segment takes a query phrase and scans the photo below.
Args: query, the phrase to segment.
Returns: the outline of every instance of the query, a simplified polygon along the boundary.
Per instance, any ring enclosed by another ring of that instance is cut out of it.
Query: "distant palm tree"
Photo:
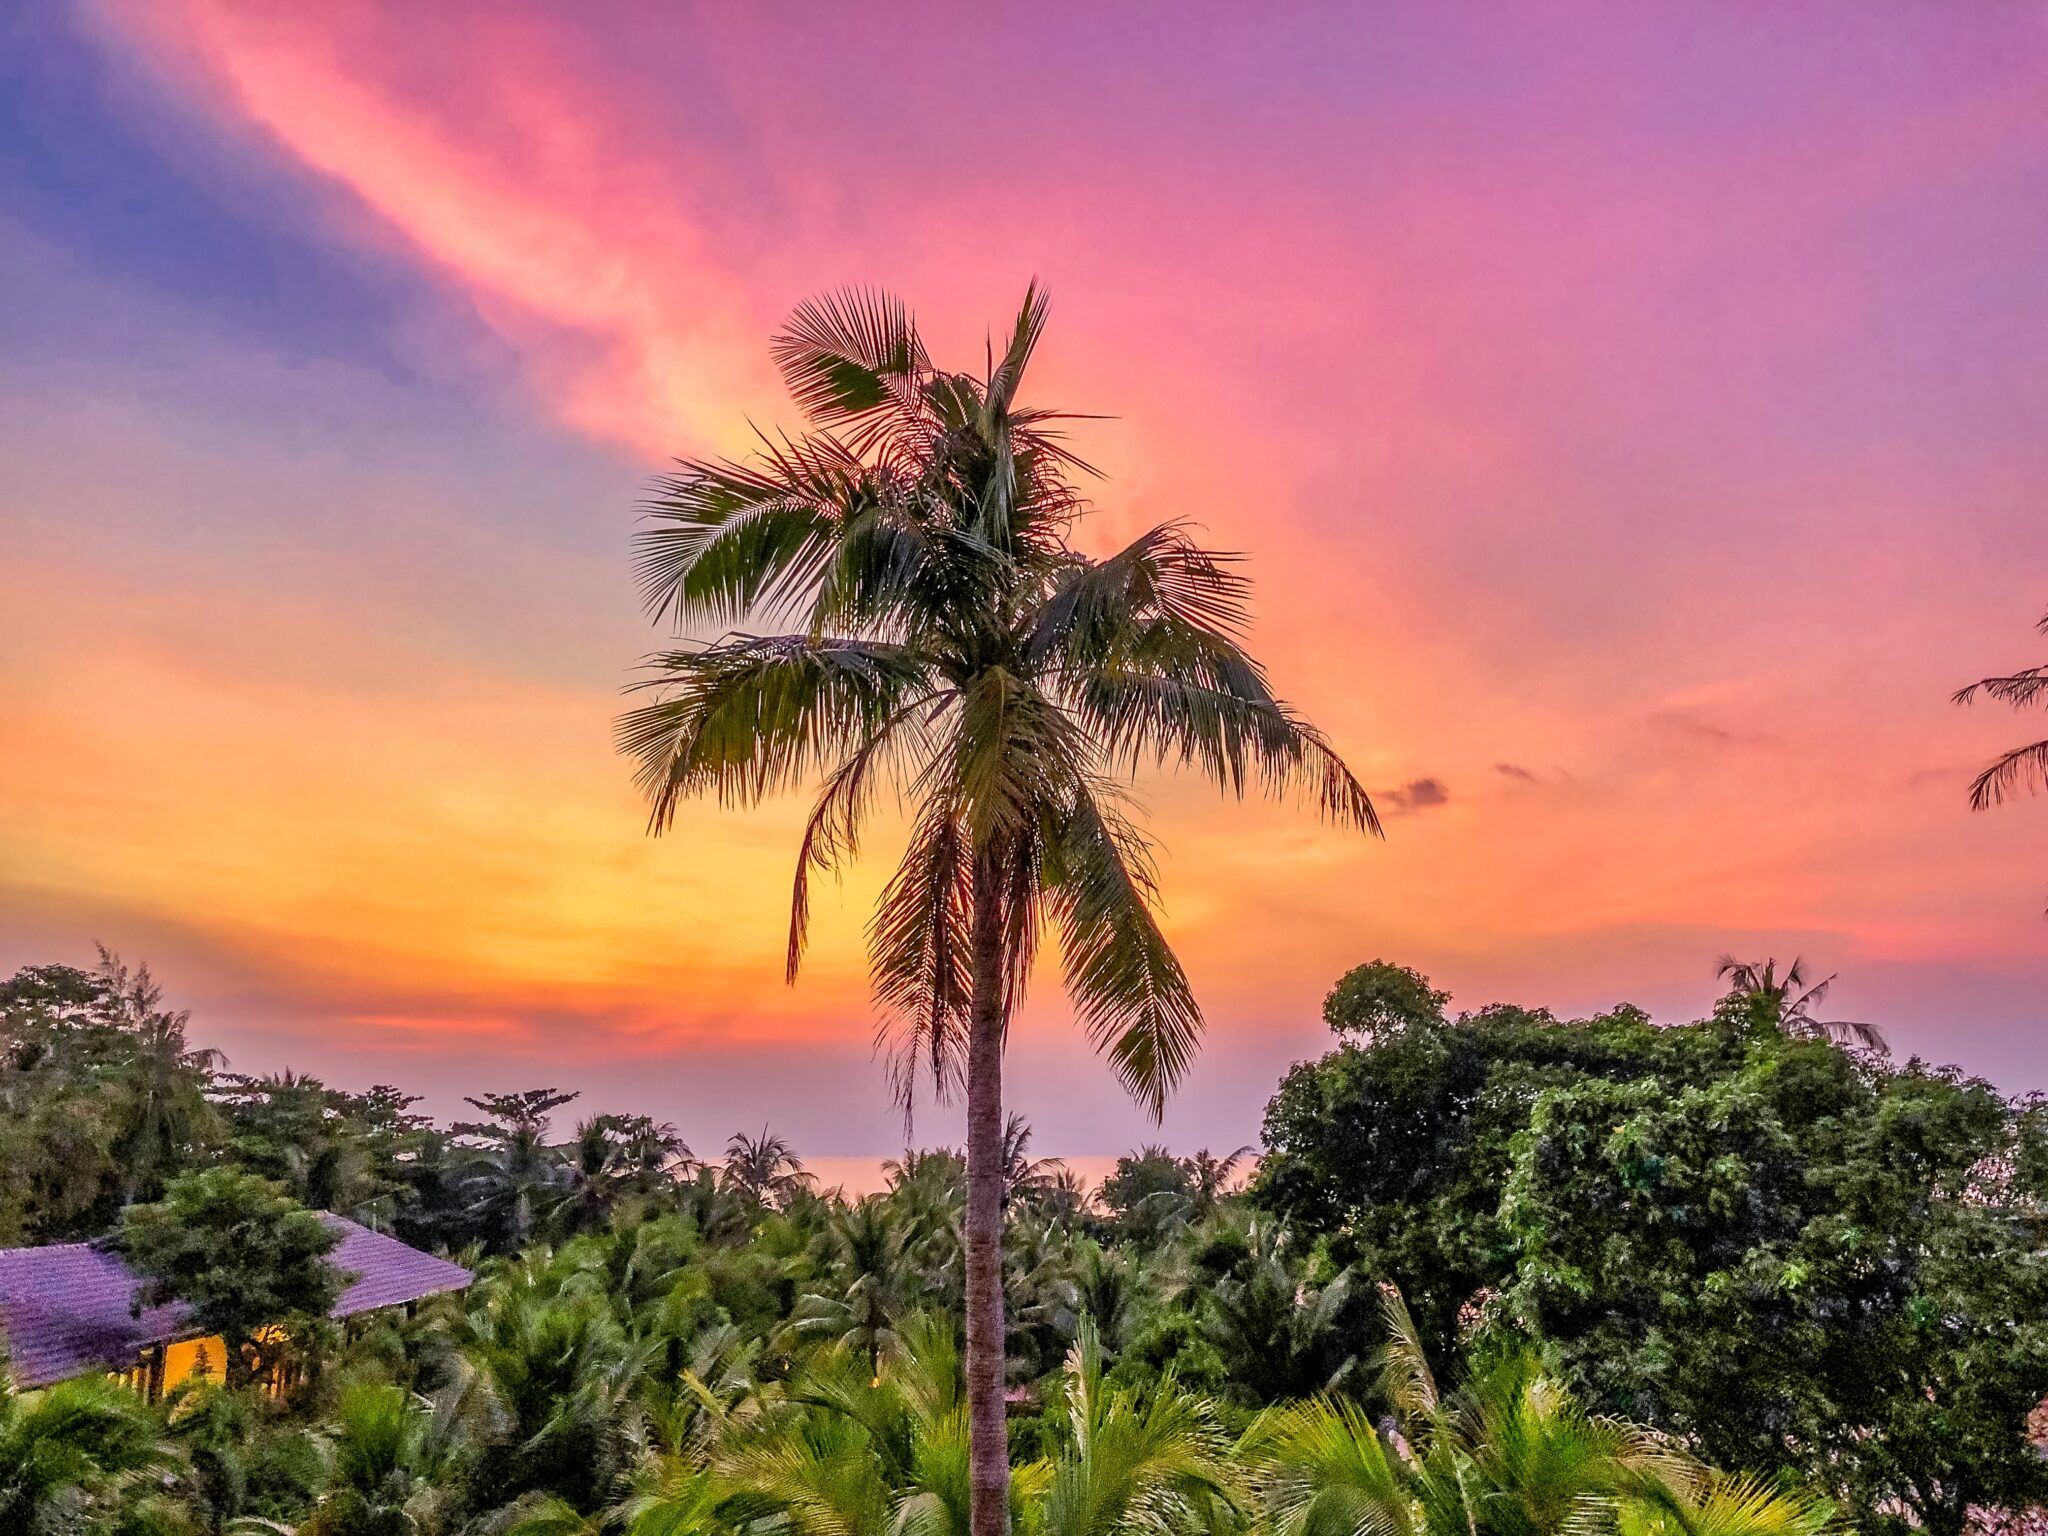
[[[1999,757],[1972,782],[1971,796],[1972,809],[1983,809],[2000,803],[2024,787],[2048,791],[2048,739],[2012,749]],[[1980,694],[2018,709],[2048,703],[2048,663],[2009,675],[1984,678],[1958,691],[1953,698],[1957,704],[1971,704]],[[2037,626],[2043,634],[2048,634],[2048,615]]]
[[[1328,1284],[1317,1289],[1302,1285],[1275,1252],[1256,1254],[1239,1272],[1218,1280],[1211,1291],[1204,1330],[1234,1382],[1247,1389],[1255,1401],[1264,1402],[1336,1390],[1354,1366],[1356,1343],[1342,1325],[1351,1294],[1351,1273],[1342,1271]]]
[[[1839,1045],[1852,1044],[1882,1053],[1888,1049],[1882,1032],[1877,1025],[1856,1021],[1818,1019],[1810,1010],[1822,1001],[1836,978],[1834,974],[1808,986],[1802,960],[1796,957],[1780,978],[1773,958],[1757,962],[1741,962],[1725,954],[1717,962],[1715,975],[1729,983],[1728,1000],[1744,1008],[1752,1018],[1768,1022],[1794,1037],[1822,1040]]]
[[[722,1180],[727,1186],[763,1204],[781,1207],[815,1183],[785,1138],[771,1134],[765,1126],[758,1137],[736,1132],[728,1142]]]
[[[565,1167],[568,1185],[549,1214],[559,1229],[573,1233],[593,1230],[605,1224],[620,1201],[629,1196],[645,1196],[670,1188],[694,1166],[694,1158],[672,1124],[658,1124],[645,1115],[599,1114],[580,1123],[566,1150]]]
[[[1020,388],[1046,322],[1046,298],[1032,287],[1006,343],[981,376],[935,368],[904,305],[881,294],[846,293],[801,305],[772,347],[786,382],[816,431],[768,440],[747,463],[696,461],[659,483],[638,563],[649,610],[681,629],[724,635],[651,658],[653,701],[621,719],[620,747],[636,759],[658,833],[691,795],[744,804],[820,775],[824,784],[799,851],[788,958],[792,978],[805,948],[809,879],[852,858],[879,791],[893,785],[913,802],[908,853],[884,892],[869,933],[876,995],[900,1022],[899,1086],[906,1099],[920,1067],[943,1093],[964,1082],[968,1104],[967,1371],[974,1443],[974,1536],[999,1536],[1007,1505],[1000,1235],[1005,1201],[1001,1063],[1006,1028],[1047,924],[1056,930],[1077,1017],[1127,1088],[1157,1114],[1194,1057],[1202,1020],[1183,971],[1155,920],[1150,849],[1123,807],[1119,784],[1144,762],[1193,767],[1227,790],[1302,791],[1338,823],[1378,831],[1368,794],[1312,726],[1277,698],[1241,642],[1249,621],[1245,580],[1175,523],[1155,528],[1105,560],[1081,554],[1069,537],[1086,505],[1071,476],[1088,468],[1061,442],[1058,412],[1019,405]],[[751,619],[792,626],[768,637],[735,630]]]
[[[1970,801],[1973,810],[1988,809],[2025,789],[2048,792],[2048,738],[2007,750],[1984,769],[1971,784]],[[1981,694],[2020,710],[2048,702],[2048,663],[2008,675],[1988,677],[1959,690],[1953,697],[1956,704],[1970,704]],[[2036,627],[2048,635],[2048,615]]]
[[[1209,1213],[1229,1191],[1238,1169],[1256,1151],[1252,1145],[1243,1145],[1219,1159],[1205,1147],[1185,1161],[1192,1181],[1196,1209],[1199,1214]]]
[[[1105,1347],[1115,1351],[1123,1346],[1125,1324],[1138,1298],[1138,1284],[1133,1268],[1114,1249],[1106,1249],[1092,1239],[1085,1238],[1076,1243],[1073,1255],[1074,1283],[1078,1316],[1088,1319]]]
[[[1034,1132],[1023,1115],[1014,1113],[1007,1117],[1004,1132],[1004,1153],[1006,1198],[1011,1210],[1030,1204],[1054,1185],[1066,1165],[1058,1158],[1032,1159],[1028,1153]]]
[[[464,1099],[488,1117],[482,1122],[456,1122],[450,1129],[470,1142],[456,1184],[466,1202],[465,1214],[514,1248],[529,1238],[540,1213],[556,1205],[570,1180],[568,1167],[546,1139],[551,1111],[573,1101],[577,1095],[545,1088]]]

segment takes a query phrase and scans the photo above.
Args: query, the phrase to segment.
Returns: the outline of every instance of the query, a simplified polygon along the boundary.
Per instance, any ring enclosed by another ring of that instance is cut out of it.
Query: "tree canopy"
[[[1720,1463],[1822,1480],[1865,1522],[1906,1512],[1929,1531],[1960,1531],[1969,1505],[2029,1504],[2048,1494],[2048,1468],[2023,1435],[2027,1414],[2048,1390],[2048,1252],[2043,1243],[2041,1113],[1955,1071],[1848,1049],[1758,1001],[1740,980],[1713,1019],[1662,1029],[1633,1007],[1574,1022],[1503,1006],[1446,1019],[1419,1014],[1291,1071],[1269,1108],[1255,1200],[1319,1242],[1326,1260],[1400,1285],[1414,1304],[1421,1336],[1436,1353],[1491,1334],[1534,1340],[1592,1405],[1679,1433]]]

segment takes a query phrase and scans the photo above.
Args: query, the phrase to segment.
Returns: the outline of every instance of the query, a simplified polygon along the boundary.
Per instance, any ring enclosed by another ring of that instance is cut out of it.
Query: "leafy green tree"
[[[1148,1202],[1158,1202],[1163,1196],[1175,1207],[1192,1213],[1196,1195],[1195,1174],[1186,1162],[1162,1145],[1150,1144],[1119,1157],[1113,1171],[1104,1179],[1096,1195],[1102,1206],[1116,1218],[1129,1218]]]
[[[1339,980],[1324,1002],[1324,1019],[1334,1033],[1367,1045],[1393,1033],[1442,1025],[1450,993],[1433,988],[1422,973],[1380,959],[1353,969]]]
[[[1589,1406],[1685,1436],[1717,1465],[1820,1481],[1866,1529],[1882,1529],[1903,1508],[1927,1531],[1954,1532],[1970,1506],[2022,1507],[2041,1498],[2045,1465],[2022,1433],[2029,1410],[2048,1392],[2048,1271],[2037,1203],[2044,1164],[2040,1115],[1958,1075],[1850,1052],[1785,1021],[1784,998],[1738,992],[1703,1023],[1658,1029],[1633,1008],[1574,1023],[1504,1007],[1386,1032],[1292,1071],[1269,1108],[1256,1199],[1320,1245],[1322,1265],[1349,1265],[1411,1291],[1423,1340],[1443,1358],[1469,1333],[1538,1341]]]
[[[127,1044],[111,1021],[104,986],[88,973],[66,966],[26,967],[0,986],[0,1244],[59,1240],[103,1229],[118,1208],[121,1180],[117,1151],[122,1129],[122,1096],[117,1088]]]
[[[1086,557],[1069,540],[1084,505],[1055,411],[1022,406],[1019,393],[1046,320],[1045,297],[1034,288],[984,377],[934,367],[904,306],[878,294],[848,293],[801,306],[773,347],[778,366],[814,431],[769,441],[749,463],[694,462],[659,485],[639,562],[649,609],[659,618],[729,636],[655,656],[648,685],[661,695],[621,721],[620,746],[637,760],[657,832],[693,794],[746,803],[820,774],[824,784],[800,851],[788,956],[793,976],[804,946],[810,876],[852,857],[878,790],[893,783],[914,801],[908,852],[882,897],[870,935],[877,998],[902,1022],[902,1087],[925,1071],[942,1093],[964,1083],[968,1105],[966,1256],[967,1377],[974,1439],[975,1536],[998,1536],[1007,1510],[1001,1251],[1005,1199],[1001,1059],[1009,1014],[1025,987],[1041,930],[1056,931],[1078,1017],[1126,1086],[1156,1112],[1193,1057],[1200,1010],[1153,914],[1149,853],[1116,788],[1141,761],[1192,766],[1228,789],[1302,790],[1339,823],[1377,829],[1368,795],[1313,728],[1276,698],[1241,641],[1248,619],[1243,578],[1169,523],[1105,560]],[[796,621],[779,636],[735,632],[751,620]]]
[[[2026,1440],[2027,1416],[2048,1393],[2048,1241],[2037,1192],[1985,1180],[1982,1169],[2029,1131],[1987,1085],[1912,1064],[1897,1072],[1866,1073],[1828,1048],[1793,1042],[1714,1082],[1588,1083],[1545,1093],[1518,1140],[1501,1213],[1520,1256],[1498,1311],[1542,1340],[1595,1402],[1680,1432],[1720,1464],[1793,1473],[1833,1489],[1863,1530],[1963,1532],[1973,1506],[2020,1508],[2048,1500],[2048,1465]]]
[[[247,1385],[279,1360],[293,1330],[327,1315],[346,1280],[326,1259],[339,1242],[339,1231],[289,1198],[277,1185],[248,1173],[220,1167],[181,1175],[167,1185],[162,1202],[131,1206],[124,1213],[116,1241],[129,1266],[142,1278],[138,1304],[148,1306],[176,1300],[186,1303],[199,1330],[221,1336],[226,1347],[225,1378],[230,1387]]]
[[[408,1123],[416,1127],[420,1117],[407,1115],[402,1105],[410,1102],[387,1087],[362,1097],[328,1088],[320,1079],[288,1071],[259,1077],[223,1073],[216,1081],[213,1095],[226,1124],[227,1140],[237,1165],[281,1184],[299,1203],[386,1225],[405,1187],[395,1150],[384,1143]],[[387,1113],[396,1113],[398,1123],[386,1125]],[[379,1095],[395,1095],[397,1108]]]
[[[106,1505],[123,1476],[164,1465],[166,1459],[158,1443],[154,1419],[134,1392],[104,1378],[85,1377],[33,1392],[13,1393],[0,1386],[0,1530],[27,1536],[67,1536]]]
[[[145,967],[131,971],[104,949],[99,967],[91,973],[64,966],[28,967],[0,987],[0,1241],[48,1241],[102,1232],[126,1201],[153,1190],[213,1141],[218,1127],[206,1094],[218,1053],[193,1049],[186,1040],[186,1015],[162,1008],[162,994]]]
[[[117,1152],[124,1169],[123,1203],[155,1195],[163,1184],[216,1130],[215,1115],[206,1093],[212,1073],[226,1061],[218,1050],[191,1047],[187,1037],[189,1011],[163,1008],[163,992],[145,964],[131,969],[102,944],[96,974],[112,1004],[117,1024],[131,1042],[126,1121]]]
[[[1288,1223],[1303,1240],[1323,1239],[1332,1263],[1399,1286],[1433,1350],[1448,1350],[1457,1336],[1459,1313],[1474,1297],[1503,1283],[1513,1270],[1513,1241],[1501,1225],[1499,1208],[1512,1143],[1544,1089],[1593,1079],[1631,1081],[1667,1074],[1675,1082],[1722,1076],[1742,1059],[1742,1038],[1726,1029],[1659,1030],[1641,1011],[1626,1006],[1595,1018],[1562,1025],[1547,1014],[1497,1005],[1443,1024],[1422,1016],[1401,1029],[1381,1029],[1367,1045],[1350,1043],[1288,1072],[1266,1112],[1263,1140],[1267,1150],[1252,1187],[1252,1200]]]

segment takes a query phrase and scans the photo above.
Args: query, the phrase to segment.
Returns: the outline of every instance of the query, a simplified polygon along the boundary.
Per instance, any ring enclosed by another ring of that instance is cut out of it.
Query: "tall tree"
[[[163,992],[145,963],[132,968],[101,944],[95,975],[105,988],[115,1021],[131,1041],[132,1063],[128,1072],[129,1112],[121,1148],[125,1202],[153,1196],[189,1150],[212,1130],[214,1114],[205,1094],[212,1073],[226,1062],[222,1052],[190,1046],[187,1036],[190,1011],[163,1008]]]
[[[577,1093],[533,1088],[518,1093],[495,1093],[464,1099],[487,1116],[482,1122],[455,1122],[451,1131],[469,1143],[470,1159],[458,1185],[468,1202],[467,1214],[491,1239],[513,1248],[526,1242],[541,1208],[554,1202],[569,1182],[568,1169],[546,1139],[552,1112],[576,1099]]]
[[[913,803],[908,848],[869,929],[876,995],[901,1026],[898,1066],[906,1100],[919,1070],[943,1093],[964,1083],[968,1116],[967,1345],[975,1536],[1004,1529],[1007,1491],[1000,1235],[1005,1201],[1001,1073],[1004,1036],[1046,924],[1056,930],[1077,1017],[1127,1088],[1157,1114],[1196,1052],[1201,1012],[1154,915],[1151,851],[1123,805],[1119,784],[1144,762],[1194,767],[1228,790],[1304,791],[1334,821],[1377,832],[1370,798],[1316,729],[1278,699],[1244,647],[1248,592],[1230,557],[1200,548],[1180,523],[1154,528],[1108,559],[1089,558],[1069,541],[1086,504],[1072,477],[1088,468],[1061,441],[1061,412],[1019,404],[1022,384],[1046,322],[1046,297],[1033,285],[1005,344],[980,376],[936,368],[901,301],[857,291],[806,302],[774,341],[773,355],[812,431],[768,440],[747,462],[691,462],[658,483],[638,561],[648,609],[682,633],[720,634],[650,658],[652,701],[622,718],[619,743],[635,759],[658,833],[695,794],[744,805],[819,775],[824,783],[799,851],[788,956],[792,977],[804,952],[809,879],[852,858],[879,792],[890,787]],[[765,621],[785,631],[758,635],[740,627]]]

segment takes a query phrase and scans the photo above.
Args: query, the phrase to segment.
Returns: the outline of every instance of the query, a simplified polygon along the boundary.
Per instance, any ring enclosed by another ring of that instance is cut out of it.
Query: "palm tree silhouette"
[[[1810,1010],[1823,1000],[1836,978],[1833,974],[1809,986],[1801,958],[1796,958],[1780,978],[1774,959],[1743,963],[1725,954],[1717,962],[1715,975],[1729,982],[1728,1000],[1745,1009],[1752,1017],[1774,1025],[1789,1035],[1882,1052],[1888,1050],[1882,1031],[1876,1025],[1857,1021],[1818,1019]]]
[[[1092,471],[1063,444],[1060,412],[1020,405],[1020,388],[1046,323],[1046,298],[1033,284],[1002,351],[980,376],[935,367],[904,304],[882,294],[851,292],[804,303],[773,343],[773,356],[813,431],[768,439],[746,463],[694,461],[658,483],[638,557],[644,597],[655,618],[722,636],[650,658],[652,701],[620,720],[620,748],[635,759],[657,834],[691,795],[742,805],[822,777],[798,857],[787,961],[793,979],[805,948],[810,878],[854,857],[879,793],[890,789],[911,803],[909,847],[869,927],[876,996],[898,1025],[897,1082],[907,1108],[920,1072],[943,1094],[964,1084],[967,1102],[966,1371],[972,1428],[973,1536],[1000,1536],[1008,1504],[1000,1240],[1004,1211],[1002,1045],[1045,928],[1055,930],[1078,1020],[1121,1080],[1156,1116],[1198,1049],[1201,1011],[1155,917],[1151,850],[1124,807],[1121,785],[1142,764],[1191,766],[1228,791],[1301,792],[1335,822],[1377,833],[1370,797],[1314,727],[1274,695],[1244,640],[1248,589],[1230,557],[1198,547],[1182,524],[1165,523],[1104,560],[1081,554],[1069,537],[1087,506],[1072,477]],[[763,636],[738,629],[752,620],[790,628]]]
[[[780,1207],[810,1187],[814,1180],[783,1136],[771,1134],[765,1126],[757,1137],[737,1132],[729,1139],[722,1178],[725,1184],[760,1203]]]
[[[1984,809],[2000,803],[2030,783],[2033,790],[2048,790],[2048,739],[2012,749],[1999,757],[1974,779],[1971,790],[1972,809]],[[2009,675],[1984,678],[1959,690],[1953,697],[1955,704],[1972,704],[1980,694],[2019,709],[2048,702],[2048,663]],[[2048,635],[2048,615],[2036,627]]]

